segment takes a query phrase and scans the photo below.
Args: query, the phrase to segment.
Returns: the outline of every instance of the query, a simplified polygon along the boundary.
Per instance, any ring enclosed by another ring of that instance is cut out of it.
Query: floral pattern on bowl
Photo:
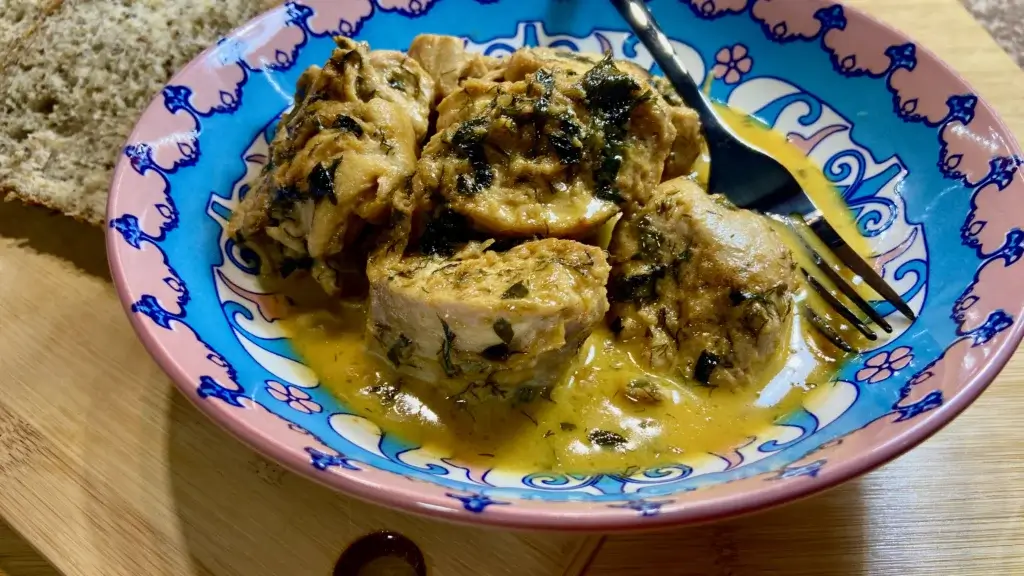
[[[897,327],[891,338],[851,361],[832,382],[818,386],[801,408],[757,435],[721,452],[683,455],[675,465],[615,474],[582,475],[474,467],[408,443],[347,410],[292,351],[280,328],[281,296],[265,293],[257,281],[258,257],[223,233],[230,213],[266,160],[267,141],[302,69],[327,59],[337,32],[366,40],[377,48],[405,48],[420,31],[462,35],[471,49],[500,56],[527,44],[615,54],[656,72],[656,65],[607,2],[588,5],[585,15],[571,2],[536,0],[312,0],[286,3],[238,30],[180,71],[143,114],[115,172],[109,205],[108,256],[120,296],[142,341],[183,392],[216,421],[259,450],[299,472],[358,497],[423,514],[510,527],[607,530],[695,522],[763,508],[827,488],[894,458],[947,423],[985,389],[1020,341],[1024,296],[1014,289],[1024,278],[1024,214],[1020,148],[992,110],[935,57],[897,32],[852,9],[823,0],[654,0],[650,3],[691,74],[702,81],[711,74],[711,95],[776,127],[817,161],[836,185],[876,257],[876,267],[920,315],[913,325],[902,323],[884,302],[876,305]]]

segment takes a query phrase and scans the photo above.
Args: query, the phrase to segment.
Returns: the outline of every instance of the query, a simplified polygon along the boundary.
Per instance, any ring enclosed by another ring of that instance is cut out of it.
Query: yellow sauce
[[[840,358],[835,349],[816,335],[798,315],[792,323],[789,345],[780,351],[776,363],[759,385],[735,392],[686,384],[644,370],[629,347],[615,342],[608,328],[601,327],[588,339],[561,383],[552,388],[548,397],[497,398],[482,390],[467,390],[462,398],[449,398],[429,384],[396,377],[385,363],[365,353],[363,303],[336,302],[298,308],[283,321],[297,354],[349,408],[406,441],[429,448],[435,454],[464,462],[516,470],[577,472],[618,472],[678,461],[682,454],[723,451],[762,431],[800,406],[806,392],[829,380]],[[833,186],[801,151],[762,124],[724,108],[723,116],[743,137],[768,151],[798,174],[806,190],[849,240],[857,242],[860,238]],[[626,386],[635,379],[645,379],[663,386],[660,404],[632,400]],[[621,436],[625,444],[600,446],[587,436],[594,430],[610,431]],[[796,298],[809,298],[803,291]]]

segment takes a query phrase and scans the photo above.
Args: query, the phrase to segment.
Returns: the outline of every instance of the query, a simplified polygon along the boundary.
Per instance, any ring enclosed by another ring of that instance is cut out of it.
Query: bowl
[[[1019,176],[1022,152],[992,108],[935,56],[895,30],[847,6],[819,0],[655,0],[650,4],[692,75],[709,79],[711,95],[774,126],[819,163],[838,189],[875,255],[874,265],[919,314],[915,323],[897,323],[893,336],[853,358],[815,398],[754,437],[718,452],[683,454],[677,463],[627,474],[564,474],[469,467],[390,435],[338,402],[292,351],[280,328],[281,296],[260,290],[257,256],[224,233],[231,210],[263,163],[276,119],[289,105],[298,75],[308,66],[325,62],[339,33],[368,41],[375,48],[405,49],[416,34],[426,31],[463,36],[471,48],[497,56],[521,46],[543,45],[614,54],[653,69],[652,59],[607,2],[517,0],[310,0],[286,3],[234,31],[182,69],[145,110],[122,153],[111,186],[108,210],[107,252],[118,293],[142,342],[184,394],[211,418],[262,453],[323,484],[376,503],[450,520],[521,528],[599,530],[646,528],[711,520],[768,507],[818,492],[875,468],[920,443],[963,411],[992,381],[1022,338],[1024,264],[1024,179]],[[878,309],[896,319],[891,307],[879,301]]]

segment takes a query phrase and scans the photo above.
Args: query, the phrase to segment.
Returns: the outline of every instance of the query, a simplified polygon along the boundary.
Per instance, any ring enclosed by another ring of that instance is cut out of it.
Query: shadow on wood
[[[50,564],[30,545],[5,522],[0,521],[0,576],[60,576],[59,572]]]
[[[865,557],[869,552],[868,539],[863,532],[866,522],[860,482],[854,481],[813,498],[758,514],[720,523],[656,533],[610,536],[605,540],[600,553],[602,559],[587,576],[605,576],[615,573],[643,574],[653,566],[658,566],[664,576],[739,576],[769,574],[785,574],[789,576],[845,576],[863,573]],[[674,566],[670,571],[662,571],[666,566]]]
[[[15,200],[9,201],[0,200],[0,241],[6,240],[67,261],[79,269],[91,275],[109,280],[110,276],[105,255],[104,232],[102,228],[78,221],[59,213],[40,206],[30,206]]]
[[[518,533],[447,524],[382,508],[349,498],[286,470],[260,456],[229,435],[191,405],[183,395],[175,392],[170,404],[168,446],[172,491],[181,529],[198,574],[210,572],[222,576],[328,575],[346,546],[368,533],[381,530],[395,531],[412,540],[424,553],[430,574],[441,576],[502,575],[561,576],[586,545],[597,542],[595,537],[581,535]]]

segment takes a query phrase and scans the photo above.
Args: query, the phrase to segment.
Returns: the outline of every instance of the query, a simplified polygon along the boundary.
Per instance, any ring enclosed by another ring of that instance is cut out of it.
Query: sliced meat
[[[602,62],[605,57],[599,54],[575,52],[565,49],[541,47],[535,48],[521,48],[509,56],[507,64],[504,69],[504,79],[511,81],[523,80],[540,69],[558,69],[563,70],[570,75],[583,75]],[[628,74],[644,85],[649,84],[652,77],[647,71],[632,62],[624,60],[613,60],[615,67],[620,71]]]
[[[677,177],[691,175],[694,165],[703,150],[704,142],[701,123],[697,112],[686,105],[666,78],[659,76],[651,76],[651,83],[663,97],[668,105],[669,113],[672,123],[676,130],[676,137],[666,163],[663,179],[669,180]]]
[[[609,309],[604,290],[610,270],[602,250],[569,240],[546,239],[524,243],[503,253],[491,249],[491,243],[471,243],[452,256],[409,256],[399,259],[371,260],[368,270],[371,287],[368,326],[370,349],[403,374],[441,385],[454,393],[470,383],[487,383],[510,389],[523,385],[548,386],[561,375],[578,348]]]
[[[642,343],[644,356],[653,367],[676,372],[706,385],[736,387],[752,381],[786,346],[792,314],[793,293],[799,287],[794,257],[764,216],[736,208],[722,197],[709,195],[690,179],[680,178],[663,183],[654,193],[648,205],[617,225],[611,247],[613,271],[608,294],[612,302],[611,327],[622,340]]]
[[[310,268],[328,293],[339,290],[338,271],[348,275],[353,262],[341,251],[364,233],[365,226],[386,224],[396,191],[405,190],[417,162],[419,142],[426,136],[434,93],[434,82],[415,61],[398,52],[383,51],[370,53],[366,45],[338,37],[338,46],[323,69],[313,66],[302,74],[297,84],[296,107],[282,117],[270,149],[270,161],[232,216],[228,232],[262,249],[274,271],[283,274],[299,268]]]
[[[467,78],[481,78],[500,71],[504,66],[505,62],[496,58],[465,51],[465,42],[462,38],[441,35],[423,34],[414,39],[408,51],[409,56],[418,61],[435,82],[438,102],[457,90]]]
[[[620,209],[620,204],[644,201],[660,180],[675,132],[663,102],[645,82],[620,70],[609,57],[594,65],[578,63],[587,70],[581,74],[560,65],[561,59],[551,59],[551,68],[539,68],[518,82],[471,79],[438,106],[437,132],[423,151],[414,184],[420,195],[445,197],[453,209],[469,218],[478,229],[501,235],[528,237],[538,235],[578,239],[593,232]]]
[[[693,172],[695,163],[702,152],[703,144],[702,128],[699,117],[696,111],[685,106],[670,106],[668,110],[670,119],[676,131],[676,136],[665,165],[663,177],[666,181],[682,176],[688,176]]]

